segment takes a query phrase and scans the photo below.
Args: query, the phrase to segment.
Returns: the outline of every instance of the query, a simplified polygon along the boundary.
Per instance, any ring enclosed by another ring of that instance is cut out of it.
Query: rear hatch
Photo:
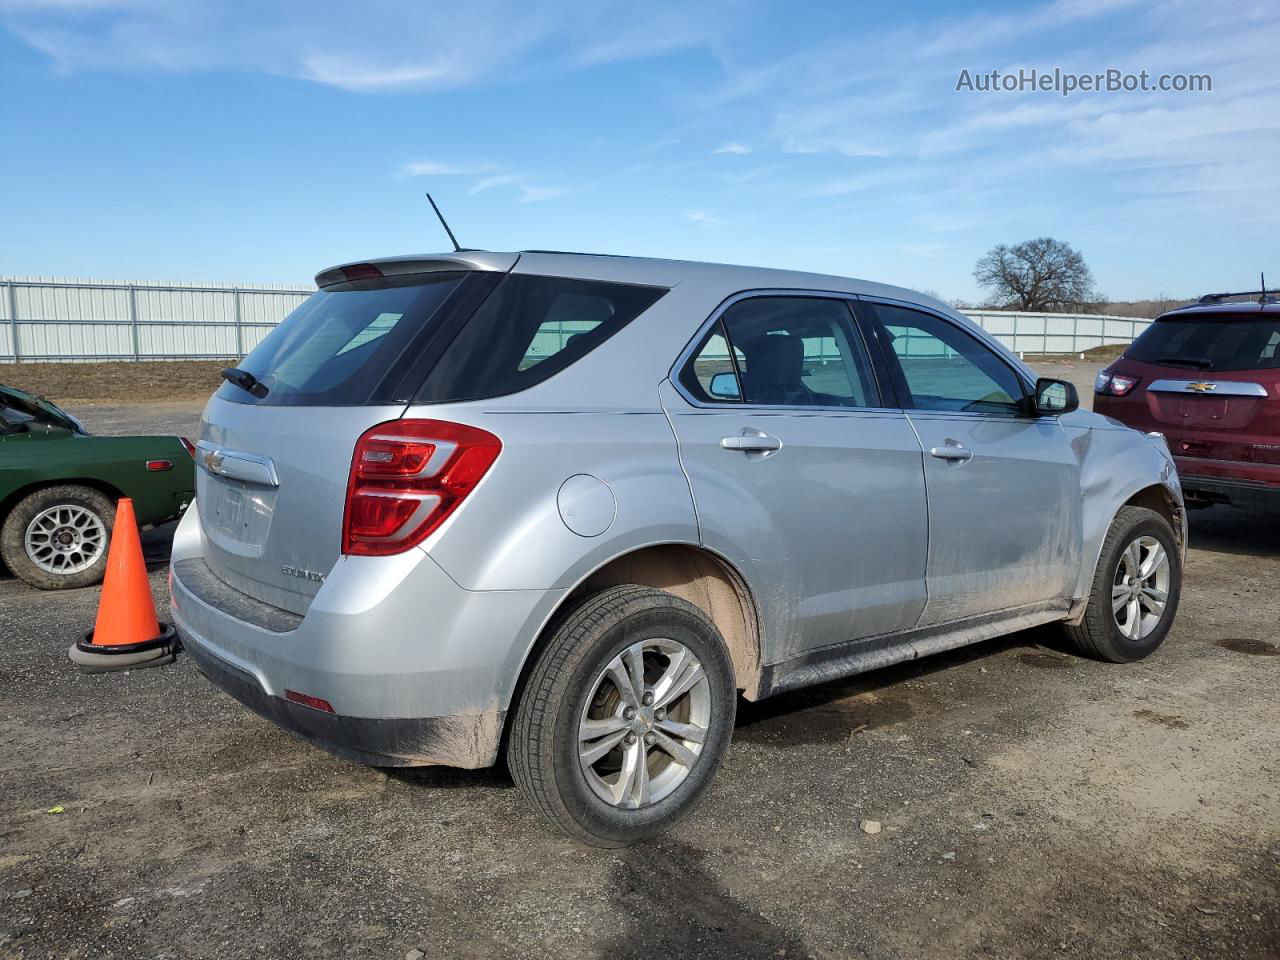
[[[208,405],[197,451],[197,503],[207,544],[206,561],[215,575],[242,593],[302,615],[341,553],[342,525],[352,454],[357,438],[370,427],[402,416],[435,343],[456,333],[455,318],[471,312],[500,276],[490,271],[448,269],[403,276],[383,276],[352,269],[350,275],[367,277],[324,286],[264,339],[239,366],[261,384],[253,392],[231,382],[222,384]]]
[[[360,444],[360,470],[350,486],[349,553],[385,556],[420,544],[479,481],[501,450],[501,439],[469,425],[430,419],[402,420],[410,402],[437,405],[444,417],[454,405],[522,392],[559,373],[602,344],[661,298],[666,288],[512,272],[517,254],[462,253],[434,268],[419,260],[381,261],[328,271],[318,278],[323,287],[260,343],[209,403],[197,452],[197,498],[211,572],[231,587],[274,606],[303,615],[342,553],[353,457]],[[395,420],[402,422],[370,433],[370,428]]]
[[[1144,332],[1125,354],[1125,359],[1134,363],[1122,372],[1139,376],[1151,422],[1166,435],[1176,456],[1248,463],[1280,464],[1280,315],[1254,307],[1235,313],[1192,313],[1162,317]]]

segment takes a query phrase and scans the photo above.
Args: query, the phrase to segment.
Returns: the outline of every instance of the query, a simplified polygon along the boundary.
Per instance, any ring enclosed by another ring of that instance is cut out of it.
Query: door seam
[[[683,460],[683,453],[680,441],[671,414],[667,409],[663,400],[662,391],[663,386],[671,382],[669,377],[660,382],[657,388],[659,406],[671,432],[675,446],[677,462],[689,492],[691,505],[697,530],[697,537],[700,548],[706,548],[704,537],[703,527],[691,478]]]
[[[903,416],[909,425],[917,442],[920,455],[920,473],[925,500],[926,545],[925,569],[923,579],[925,594],[925,602],[912,629],[919,629],[929,608],[931,597],[929,587],[930,566],[932,554],[932,540],[931,495],[923,443],[915,424],[908,411],[902,410]]]

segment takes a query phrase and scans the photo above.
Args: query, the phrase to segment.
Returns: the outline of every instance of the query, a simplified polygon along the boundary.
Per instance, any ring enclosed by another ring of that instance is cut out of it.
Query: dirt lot
[[[49,363],[6,364],[0,367],[0,383],[43,396],[59,404],[128,403],[188,401],[203,401],[221,382],[219,371],[235,361],[220,361]]]
[[[186,659],[169,668],[103,676],[74,673],[64,650],[94,619],[96,590],[43,596],[10,579],[0,585],[0,957],[402,957],[413,948],[433,957],[1027,957],[1280,958],[1280,521],[1217,508],[1194,514],[1182,612],[1166,645],[1147,662],[1119,668],[1074,657],[1047,628],[740,709],[734,747],[703,807],[668,838],[624,852],[593,852],[547,831],[527,813],[503,771],[377,771],[336,759],[290,738],[207,685]],[[94,430],[195,432],[199,403],[126,407],[72,406]],[[167,530],[146,537],[156,597],[163,598]],[[1087,387],[1098,365],[1077,361],[1044,366]],[[861,819],[883,821],[879,836],[861,832]]]

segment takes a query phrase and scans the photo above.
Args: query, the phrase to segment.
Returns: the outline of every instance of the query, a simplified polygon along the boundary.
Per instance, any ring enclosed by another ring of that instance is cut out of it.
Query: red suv
[[[1280,511],[1280,302],[1269,292],[1259,292],[1208,295],[1195,304],[1159,316],[1114,363],[1096,377],[1094,410],[1140,430],[1163,432],[1173,453],[1188,505],[1226,503],[1242,508]]]

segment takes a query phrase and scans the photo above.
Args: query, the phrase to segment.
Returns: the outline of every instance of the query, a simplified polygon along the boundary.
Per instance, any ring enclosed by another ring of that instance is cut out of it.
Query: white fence
[[[1131,343],[1152,322],[1148,319],[1092,314],[1063,314],[1005,311],[963,310],[965,315],[1003,342],[1009,348],[1021,354],[1066,354],[1077,353],[1099,346]]]
[[[189,359],[223,359],[243,356],[312,292],[314,288],[261,285],[220,286],[86,281],[40,277],[0,277],[0,362]]]
[[[303,286],[167,284],[89,281],[58,277],[0,277],[0,362],[120,360],[221,359],[241,358],[315,289]],[[994,311],[963,311],[1016,352],[1024,354],[1077,353],[1099,345],[1129,343],[1149,324],[1149,320],[1088,314],[1077,315]]]

